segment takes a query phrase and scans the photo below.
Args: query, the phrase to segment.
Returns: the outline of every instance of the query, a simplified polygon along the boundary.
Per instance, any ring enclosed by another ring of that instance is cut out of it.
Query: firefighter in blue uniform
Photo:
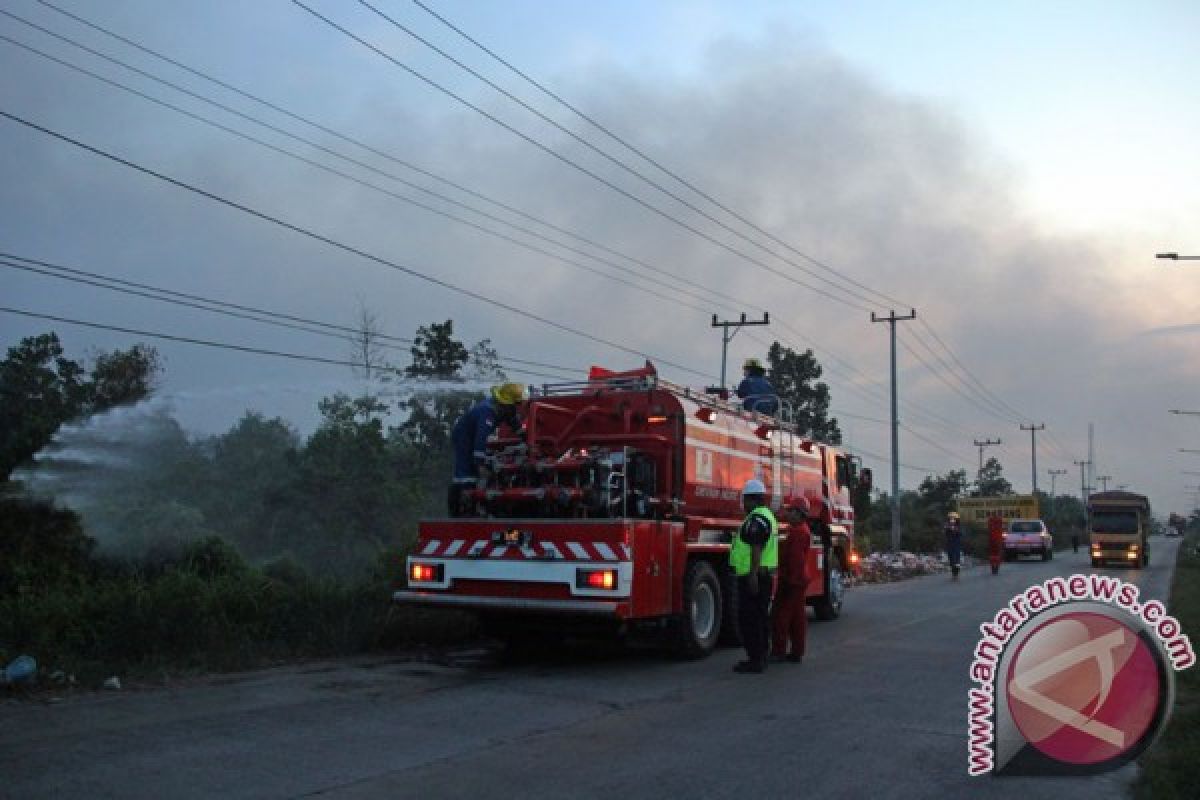
[[[756,411],[773,416],[777,412],[779,405],[779,400],[772,385],[765,376],[765,369],[757,358],[747,358],[743,365],[744,377],[736,389],[737,397],[742,398],[744,410]]]
[[[488,469],[486,463],[486,443],[499,424],[505,423],[515,430],[521,428],[516,408],[524,397],[524,385],[516,383],[507,383],[492,387],[488,397],[478,403],[459,419],[453,427],[451,437],[454,455],[454,473],[448,496],[448,508],[450,516],[461,516],[462,492],[466,489],[485,484],[488,477]]]

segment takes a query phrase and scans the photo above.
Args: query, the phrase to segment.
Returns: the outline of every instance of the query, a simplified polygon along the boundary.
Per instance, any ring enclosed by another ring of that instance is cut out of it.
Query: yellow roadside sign
[[[993,515],[998,515],[1007,521],[1013,519],[1035,519],[1039,517],[1037,498],[1033,495],[1007,495],[994,497],[962,498],[958,499],[958,510],[963,523],[979,527],[986,527],[988,518]]]

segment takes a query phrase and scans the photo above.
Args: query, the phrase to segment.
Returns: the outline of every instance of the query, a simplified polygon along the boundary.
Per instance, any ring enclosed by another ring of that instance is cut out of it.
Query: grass
[[[1194,667],[1176,674],[1176,704],[1164,735],[1150,752],[1142,758],[1142,771],[1135,789],[1135,796],[1147,800],[1171,800],[1175,798],[1195,798],[1200,784],[1200,667]],[[1170,596],[1169,610],[1180,622],[1184,631],[1191,638],[1194,648],[1200,648],[1200,556],[1196,553],[1200,544],[1200,531],[1191,530],[1182,543]]]

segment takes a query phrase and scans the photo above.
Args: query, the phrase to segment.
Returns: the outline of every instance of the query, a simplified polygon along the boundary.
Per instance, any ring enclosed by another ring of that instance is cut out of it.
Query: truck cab
[[[1148,540],[1150,513],[1147,497],[1130,492],[1113,491],[1094,494],[1089,498],[1088,512],[1089,545],[1092,567],[1100,567],[1111,562],[1143,567],[1149,564]]]

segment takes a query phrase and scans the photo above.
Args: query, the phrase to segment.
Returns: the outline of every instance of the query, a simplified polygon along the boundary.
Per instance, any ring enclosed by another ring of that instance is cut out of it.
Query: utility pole
[[[983,466],[983,452],[985,447],[1002,444],[1002,440],[998,438],[995,440],[987,439],[982,441],[975,439],[973,445],[979,448],[979,466],[978,475],[981,475]]]
[[[887,317],[878,316],[872,311],[871,322],[888,322],[890,330],[891,398],[891,437],[892,441],[891,454],[892,477],[891,508],[891,542],[893,552],[898,551],[900,541],[899,502],[898,494],[899,490],[899,451],[898,438],[899,422],[898,418],[897,383],[896,322],[916,319],[915,309],[910,309],[910,315],[898,316],[892,309]]]
[[[1052,486],[1050,495],[1051,509],[1053,511],[1056,493],[1055,492],[1056,477],[1060,475],[1065,475],[1068,471],[1065,469],[1049,469],[1048,472],[1051,478]]]
[[[1028,430],[1031,435],[1032,482],[1032,493],[1036,495],[1037,489],[1037,472],[1036,449],[1036,431],[1045,429],[1045,423],[1036,426],[1031,424],[1030,426],[1020,425],[1021,430]]]
[[[764,311],[762,320],[748,320],[744,311],[740,316],[740,320],[730,321],[718,321],[718,317],[715,313],[712,318],[711,327],[719,327],[723,329],[722,336],[723,345],[722,350],[720,381],[721,390],[726,388],[727,346],[743,326],[769,325],[769,314]]]
[[[1103,484],[1102,492],[1103,491],[1107,492],[1108,483],[1112,478],[1112,476],[1106,475],[1100,475],[1095,478]]]

